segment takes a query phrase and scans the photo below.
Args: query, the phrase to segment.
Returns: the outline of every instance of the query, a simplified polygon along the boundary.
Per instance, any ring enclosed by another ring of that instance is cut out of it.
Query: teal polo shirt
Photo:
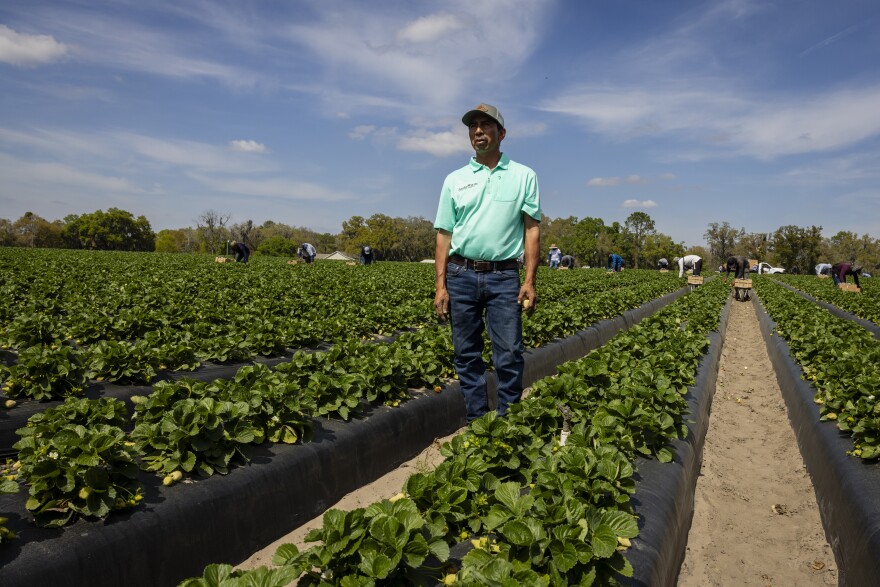
[[[540,202],[537,177],[532,169],[511,160],[503,153],[496,168],[490,169],[472,158],[469,164],[449,174],[444,181],[437,212],[434,228],[448,231],[452,233],[450,254],[457,254],[470,259],[498,261],[518,258],[524,251],[524,212],[539,222],[541,218]]]

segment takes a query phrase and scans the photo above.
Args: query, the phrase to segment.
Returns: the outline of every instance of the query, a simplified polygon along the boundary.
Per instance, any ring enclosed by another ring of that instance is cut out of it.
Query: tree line
[[[771,233],[748,232],[745,228],[736,229],[727,222],[709,224],[704,236],[707,246],[707,257],[719,265],[731,256],[741,255],[751,259],[768,262],[775,266],[781,266],[791,273],[810,273],[818,263],[848,262],[862,266],[866,269],[880,269],[880,241],[867,234],[860,236],[856,232],[840,231],[829,237],[822,237],[822,226],[799,227],[792,225],[783,226]]]
[[[435,234],[432,221],[421,217],[398,218],[376,213],[370,217],[354,216],[343,222],[339,234],[324,233],[272,221],[257,224],[250,220],[232,224],[231,215],[212,210],[205,211],[194,222],[195,226],[154,232],[146,218],[117,208],[87,214],[66,216],[63,220],[49,221],[29,211],[16,221],[0,219],[0,246],[224,254],[230,240],[244,242],[258,255],[294,257],[300,244],[310,241],[322,254],[338,250],[357,258],[361,246],[369,245],[380,260],[415,261],[434,258]],[[741,255],[783,267],[790,272],[810,272],[817,263],[848,261],[874,269],[880,262],[880,239],[843,230],[830,237],[822,237],[822,226],[783,226],[771,233],[757,233],[735,228],[727,222],[709,224],[704,234],[706,246],[686,247],[668,235],[656,231],[655,222],[646,212],[638,211],[629,215],[624,222],[605,223],[602,219],[591,217],[542,218],[542,254],[545,259],[551,244],[574,257],[578,266],[604,266],[610,253],[620,254],[629,268],[655,267],[658,259],[665,258],[671,262],[674,257],[694,252],[704,258],[708,267],[719,266],[730,256]]]

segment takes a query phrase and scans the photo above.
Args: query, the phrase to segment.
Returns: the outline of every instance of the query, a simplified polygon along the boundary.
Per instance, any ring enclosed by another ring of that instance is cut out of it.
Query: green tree
[[[624,226],[623,240],[629,245],[633,261],[634,268],[639,268],[641,258],[648,238],[656,233],[654,220],[646,213],[642,211],[633,212],[625,221]]]
[[[285,257],[295,257],[300,243],[296,241],[286,238],[280,235],[276,235],[264,240],[256,250],[261,255]]]
[[[179,229],[166,229],[162,230],[157,234],[155,242],[155,249],[157,252],[180,253],[186,253],[199,252],[199,240],[195,232],[191,227]]]
[[[61,223],[57,221],[51,222],[29,211],[12,224],[12,231],[15,236],[16,245],[26,247],[55,248],[63,246],[62,229]]]
[[[781,227],[774,232],[772,242],[772,250],[776,264],[780,265],[790,272],[809,272],[816,264],[820,255],[823,242],[821,234],[821,226],[812,226],[808,228],[803,228],[792,225],[787,225]]]
[[[738,230],[733,227],[726,221],[721,224],[714,222],[709,224],[707,229],[704,234],[711,258],[706,260],[714,266],[726,263],[727,258],[733,255],[735,246],[745,234],[745,228]]]
[[[848,231],[841,231],[825,240],[822,249],[822,257],[828,262],[833,263],[845,261],[873,268],[880,262],[880,240],[873,238],[867,233],[860,237],[856,233]]]
[[[111,208],[106,212],[99,210],[93,213],[67,217],[68,222],[64,226],[64,240],[70,246],[88,249],[130,251],[153,251],[155,247],[155,235],[148,220],[143,216],[135,217],[129,212],[116,208]]]
[[[434,258],[436,235],[432,222],[422,217],[409,217],[401,221],[403,231],[399,247],[401,260],[414,262]]]
[[[735,250],[750,259],[764,261],[768,258],[768,254],[771,246],[772,238],[772,234],[764,233],[747,233],[740,238]]]
[[[660,233],[655,233],[647,237],[644,248],[643,260],[645,261],[645,269],[655,265],[660,258],[664,258],[672,264],[672,259],[677,256],[679,257],[684,256],[685,249],[683,243],[677,243],[668,235]]]

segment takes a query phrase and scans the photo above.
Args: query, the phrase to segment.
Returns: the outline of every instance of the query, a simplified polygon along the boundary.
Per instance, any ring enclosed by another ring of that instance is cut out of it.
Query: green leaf
[[[369,577],[377,579],[385,579],[393,569],[393,564],[389,558],[382,553],[368,552],[363,555],[359,568],[363,572]]]
[[[594,554],[598,558],[608,558],[615,552],[618,544],[616,532],[608,525],[600,524],[594,530],[591,537],[591,543]]]
[[[513,520],[503,525],[501,529],[501,534],[510,542],[518,546],[527,546],[531,544],[535,541],[536,537],[532,532],[527,524],[520,520]]]
[[[272,565],[281,566],[291,564],[299,558],[300,553],[297,547],[294,544],[289,543],[279,546],[272,558]]]

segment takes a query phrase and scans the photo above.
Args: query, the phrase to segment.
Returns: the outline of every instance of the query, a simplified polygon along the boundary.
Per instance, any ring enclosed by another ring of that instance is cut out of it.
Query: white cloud
[[[407,106],[405,112],[415,114],[427,111],[448,111],[475,87],[495,87],[516,74],[541,41],[541,34],[550,15],[552,0],[520,0],[512,3],[499,0],[449,0],[444,3],[446,14],[423,15],[419,4],[408,3],[389,5],[340,0],[334,4],[335,9],[319,12],[317,20],[291,26],[287,32],[287,39],[303,45],[317,60],[316,67],[321,73],[321,85],[341,93],[394,95]],[[358,110],[360,103],[347,105],[346,110]]]
[[[420,18],[407,25],[397,33],[397,38],[402,41],[414,43],[422,43],[433,42],[441,38],[450,32],[463,28],[464,26],[460,19],[454,15],[439,13],[432,15]]]
[[[69,165],[53,162],[30,161],[13,157],[0,153],[0,181],[7,184],[25,184],[31,187],[44,185],[60,186],[68,189],[72,187],[83,188],[104,193],[140,193],[142,189],[125,177],[111,176],[83,170]]]
[[[587,183],[588,186],[597,187],[604,187],[615,186],[625,184],[635,185],[648,183],[648,180],[638,175],[631,175],[624,178],[615,176],[605,178],[599,177],[590,179]]]
[[[650,200],[645,200],[641,201],[634,199],[629,199],[622,202],[622,207],[627,208],[654,208],[658,206],[657,202]]]
[[[34,35],[23,33],[19,33],[4,25],[0,25],[0,61],[20,66],[33,66],[58,60],[68,53],[68,47],[64,44],[57,41],[50,35]]]
[[[254,153],[265,153],[269,151],[264,144],[251,140],[234,140],[229,142],[230,148],[235,151]]]
[[[375,132],[377,128],[375,125],[359,125],[350,131],[349,137],[356,140],[362,140],[366,138]]]
[[[354,195],[348,192],[335,190],[316,183],[277,177],[255,179],[241,178],[237,179],[221,178],[195,173],[190,176],[215,190],[227,193],[240,195],[244,197],[261,197],[302,201],[340,201],[354,199]]]
[[[463,134],[450,131],[436,132],[424,130],[417,130],[407,136],[401,137],[397,145],[400,150],[407,151],[417,151],[426,152],[439,157],[446,157],[463,153],[472,152],[472,148]]]

